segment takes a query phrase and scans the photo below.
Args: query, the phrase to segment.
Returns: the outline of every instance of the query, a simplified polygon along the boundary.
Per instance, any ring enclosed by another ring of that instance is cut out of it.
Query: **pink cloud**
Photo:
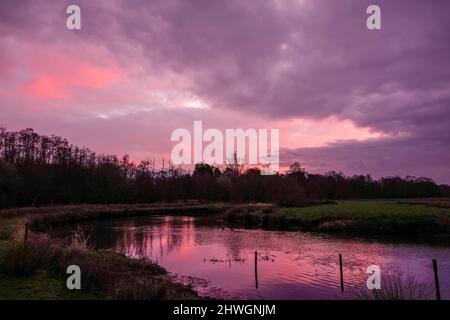
[[[37,74],[34,79],[24,84],[23,88],[25,93],[31,98],[52,100],[68,98],[73,90],[77,88],[96,90],[100,90],[108,87],[118,82],[121,77],[121,71],[114,67],[100,67],[88,62],[78,61],[68,58],[63,58],[57,54],[54,56],[40,58],[33,65],[33,70],[29,70],[34,74]],[[53,61],[51,68],[46,67]]]
[[[24,90],[26,94],[33,98],[44,99],[61,99],[66,97],[67,93],[61,85],[56,77],[49,75],[45,74],[40,76],[31,82],[24,86]]]

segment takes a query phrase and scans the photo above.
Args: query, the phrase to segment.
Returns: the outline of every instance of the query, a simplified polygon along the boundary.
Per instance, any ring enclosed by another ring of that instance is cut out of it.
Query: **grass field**
[[[96,294],[87,293],[83,291],[75,290],[71,291],[64,287],[64,279],[58,279],[54,277],[50,277],[46,272],[41,271],[29,277],[23,278],[0,276],[0,299],[29,300],[52,300],[56,299],[69,300],[84,300],[105,299],[109,298],[105,295],[100,293]]]
[[[427,237],[438,237],[447,240],[450,236],[450,208],[434,206],[424,202],[420,204],[403,202],[396,200],[361,200],[357,201],[338,201],[334,204],[328,204],[289,208],[274,208],[270,210],[247,210],[243,208],[239,210],[230,210],[226,216],[226,220],[233,223],[240,223],[249,226],[258,226],[273,229],[287,229],[329,232],[337,232],[353,234],[366,234],[389,235]]]
[[[429,206],[422,204],[412,204],[400,203],[396,200],[361,200],[359,201],[338,201],[337,204],[330,204],[296,208],[280,208],[280,212],[291,218],[311,219],[334,218],[367,219],[424,219],[442,217],[450,218],[450,208],[441,208]]]

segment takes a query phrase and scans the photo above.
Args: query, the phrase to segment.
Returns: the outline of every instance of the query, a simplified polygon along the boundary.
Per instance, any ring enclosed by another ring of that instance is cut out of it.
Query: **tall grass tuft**
[[[84,233],[83,229],[78,226],[78,227],[77,231],[73,234],[69,240],[69,243],[67,247],[67,250],[72,251],[83,253],[87,253],[93,249],[88,243],[89,239],[89,236]]]
[[[150,279],[143,277],[132,277],[131,279],[123,278],[118,279],[115,284],[113,290],[112,294],[114,298],[122,300],[126,299],[137,300],[144,300],[161,299],[167,291],[167,279]]]
[[[377,290],[378,289],[371,290],[367,289],[358,291],[356,294],[357,298],[365,300],[427,300],[432,298],[432,293],[433,291],[431,287],[418,281],[415,275],[409,274],[404,276],[399,272],[395,272],[395,273],[381,277],[381,289]]]
[[[0,267],[2,273],[15,276],[22,277],[28,276],[34,274],[44,264],[47,257],[54,256],[55,247],[50,244],[50,239],[46,234],[33,235],[32,243],[15,242],[13,246],[7,252]]]

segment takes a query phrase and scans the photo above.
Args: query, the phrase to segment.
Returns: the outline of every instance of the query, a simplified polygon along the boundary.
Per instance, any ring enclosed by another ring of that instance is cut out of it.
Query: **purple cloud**
[[[427,175],[441,182],[450,182],[448,167],[450,156],[450,80],[449,1],[367,0],[239,1],[205,1],[199,0],[157,1],[76,1],[82,9],[82,31],[69,33],[65,28],[65,7],[73,1],[7,1],[0,2],[0,29],[2,48],[0,52],[0,81],[8,90],[0,91],[2,117],[0,125],[28,127],[38,122],[49,131],[60,130],[81,143],[94,142],[95,146],[112,144],[109,134],[120,127],[128,128],[129,142],[139,136],[137,147],[162,153],[170,151],[170,144],[161,139],[153,144],[143,144],[143,132],[164,136],[178,125],[190,126],[188,111],[174,112],[174,108],[190,97],[203,101],[210,107],[209,111],[195,113],[199,118],[218,119],[211,122],[223,127],[234,127],[236,117],[221,117],[227,110],[240,115],[242,125],[252,126],[252,117],[268,124],[291,119],[311,119],[326,124],[328,118],[350,120],[357,126],[367,128],[383,136],[365,141],[330,141],[326,146],[311,148],[289,145],[281,160],[298,160],[314,171],[338,170],[383,175]],[[25,99],[17,88],[36,77],[30,67],[21,67],[34,59],[33,49],[42,46],[54,51],[63,52],[80,63],[86,61],[105,70],[118,70],[121,76],[118,81],[95,90],[79,84],[68,83],[65,93],[70,97],[63,101],[40,101],[47,109],[37,116],[30,111],[30,105],[37,102]],[[365,27],[366,9],[369,4],[378,4],[382,10],[382,30],[370,31]],[[140,119],[148,119],[149,125],[162,128],[154,132],[146,128]],[[117,146],[117,150],[129,151],[130,144],[122,140]],[[91,137],[76,131],[92,127],[102,128],[91,132]],[[159,92],[153,92],[146,84],[158,82]],[[156,123],[161,118],[178,120]],[[49,108],[59,103],[63,109]],[[99,114],[109,116],[99,120]],[[57,123],[51,123],[49,119],[58,119]]]

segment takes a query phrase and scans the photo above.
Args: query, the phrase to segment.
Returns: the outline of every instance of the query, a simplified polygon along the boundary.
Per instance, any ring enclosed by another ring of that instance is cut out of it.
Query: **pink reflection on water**
[[[450,296],[450,248],[373,242],[315,234],[297,232],[233,229],[215,225],[207,225],[191,217],[167,217],[156,217],[136,218],[107,223],[97,223],[92,225],[91,235],[95,245],[102,248],[111,248],[132,257],[147,257],[165,267],[179,281],[190,284],[202,294],[223,298],[272,299],[342,299],[355,298],[356,290],[366,290],[366,268],[371,264],[380,265],[383,275],[400,272],[404,275],[414,274],[421,282],[429,287],[432,299],[434,286],[431,259],[436,258],[439,262],[442,296],[448,300]],[[343,254],[345,293],[340,293],[339,252]],[[258,251],[258,288],[255,287],[255,251]]]

